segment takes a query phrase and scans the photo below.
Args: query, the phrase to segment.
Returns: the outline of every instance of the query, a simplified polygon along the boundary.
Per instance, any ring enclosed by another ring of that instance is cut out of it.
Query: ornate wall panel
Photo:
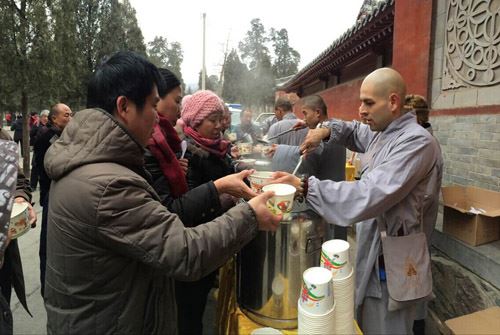
[[[444,50],[445,66],[443,66],[442,89],[447,90],[463,87],[479,87],[492,86],[500,83],[500,0],[449,0],[446,9],[445,36]]]

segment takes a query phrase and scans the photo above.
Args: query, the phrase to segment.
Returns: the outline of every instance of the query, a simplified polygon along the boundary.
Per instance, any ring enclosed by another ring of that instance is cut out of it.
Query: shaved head
[[[396,71],[390,68],[381,68],[372,72],[364,79],[360,88],[360,98],[361,104],[359,109],[359,113],[362,121],[370,126],[371,131],[384,131],[391,122],[402,115],[406,92],[406,85],[401,75]]]
[[[367,82],[373,85],[375,89],[374,93],[380,97],[386,97],[391,94],[394,93],[398,95],[401,101],[404,101],[406,94],[406,85],[402,77],[398,72],[393,69],[389,68],[381,68],[376,70],[371,73],[364,79],[363,83]]]

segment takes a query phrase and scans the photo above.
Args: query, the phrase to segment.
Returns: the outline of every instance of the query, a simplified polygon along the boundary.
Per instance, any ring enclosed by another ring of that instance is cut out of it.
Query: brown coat
[[[150,334],[172,334],[176,332],[175,304],[172,279],[195,280],[215,270],[257,234],[257,226],[253,210],[246,204],[237,206],[212,222],[193,228],[185,228],[177,216],[162,206],[156,193],[146,180],[147,176],[143,169],[143,149],[112,116],[101,110],[85,110],[78,113],[65,129],[60,139],[51,146],[46,155],[45,167],[52,182],[50,193],[45,301],[48,318],[48,333],[67,334]]]

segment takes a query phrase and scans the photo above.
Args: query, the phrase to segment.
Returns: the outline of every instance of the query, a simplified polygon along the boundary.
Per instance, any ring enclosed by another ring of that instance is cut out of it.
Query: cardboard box
[[[450,329],[451,333],[456,335],[463,334],[500,334],[500,307],[496,306],[480,311],[445,321],[446,326]]]
[[[500,239],[500,193],[475,187],[467,186],[451,186],[442,188],[442,193],[444,202],[443,231],[448,234],[470,245],[475,246]]]

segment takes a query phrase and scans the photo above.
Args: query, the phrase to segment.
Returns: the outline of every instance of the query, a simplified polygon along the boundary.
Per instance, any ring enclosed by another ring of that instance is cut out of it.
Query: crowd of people
[[[31,124],[30,143],[33,147],[31,190],[40,185],[40,202],[43,207],[40,242],[40,272],[41,290],[47,313],[47,333],[52,334],[108,333],[133,334],[203,334],[202,320],[208,294],[215,281],[217,269],[254,238],[259,230],[276,231],[282,216],[271,214],[266,205],[273,192],[257,194],[248,187],[247,178],[254,171],[236,163],[239,154],[234,142],[245,141],[255,144],[268,138],[271,146],[268,154],[275,172],[273,182],[292,183],[310,207],[335,227],[334,237],[346,239],[345,227],[355,224],[357,233],[356,296],[357,319],[364,333],[411,333],[414,321],[425,319],[425,302],[432,297],[432,278],[423,275],[419,288],[408,288],[406,275],[396,270],[408,258],[417,273],[427,274],[430,269],[428,241],[435,223],[442,172],[442,160],[439,146],[429,130],[428,109],[422,96],[406,95],[406,85],[398,72],[389,68],[378,69],[366,77],[360,88],[360,121],[346,122],[330,118],[325,101],[318,94],[304,97],[295,111],[304,116],[299,120],[290,101],[280,97],[275,104],[275,115],[266,121],[263,129],[254,125],[252,110],[241,110],[239,127],[231,129],[231,114],[221,98],[211,91],[201,90],[183,98],[180,80],[169,69],[159,69],[142,57],[132,52],[118,52],[102,62],[89,81],[86,109],[74,114],[66,104],[59,103],[44,111]],[[17,187],[23,194],[0,200],[2,213],[7,213],[12,200],[31,202],[29,183],[16,166],[13,142],[1,141],[1,165],[10,164],[11,177],[17,174]],[[346,148],[363,154],[361,179],[353,182],[345,181]],[[16,249],[16,240],[8,242],[7,232],[0,231],[0,255],[4,260],[0,278],[12,278],[3,271],[13,272],[8,251]],[[2,281],[1,309],[7,311],[11,288],[16,284]],[[13,333],[11,318],[1,324],[2,334]],[[401,249],[401,238],[410,250],[421,250],[417,258]],[[298,177],[290,173],[300,160],[304,160]],[[1,185],[13,194],[13,185]],[[18,132],[17,119],[11,128]],[[20,300],[29,312],[25,298]]]

